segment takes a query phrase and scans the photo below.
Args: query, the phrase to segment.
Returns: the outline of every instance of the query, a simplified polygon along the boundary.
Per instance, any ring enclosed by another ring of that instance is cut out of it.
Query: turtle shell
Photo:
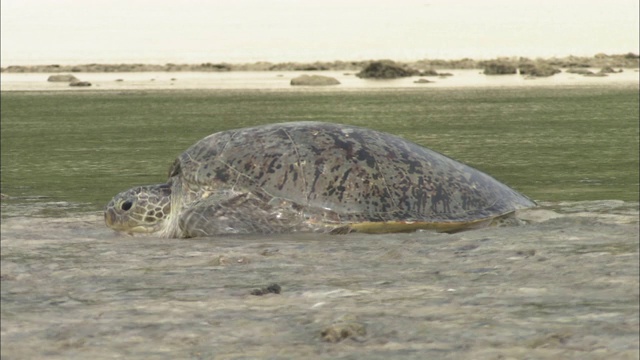
[[[195,194],[230,191],[254,194],[266,202],[282,199],[306,214],[323,213],[323,221],[334,223],[385,222],[470,223],[510,213],[517,209],[533,207],[536,203],[485,173],[436,152],[394,135],[354,126],[317,122],[290,122],[226,131],[213,134],[196,143],[177,158],[170,172],[170,177],[179,177],[183,185]]]

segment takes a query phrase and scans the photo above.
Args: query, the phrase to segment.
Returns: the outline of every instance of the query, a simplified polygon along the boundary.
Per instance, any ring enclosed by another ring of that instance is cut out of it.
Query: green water
[[[1,96],[2,192],[12,198],[3,202],[3,216],[10,216],[15,206],[46,202],[60,205],[61,210],[48,208],[37,215],[54,216],[65,211],[91,211],[100,209],[116,193],[133,185],[164,182],[168,168],[176,156],[194,142],[211,133],[232,128],[286,121],[315,120],[359,125],[396,134],[443,153],[488,173],[536,200],[563,201],[611,199],[638,201],[638,133],[639,101],[637,87],[522,88],[334,91],[143,91],[33,92],[3,92]]]

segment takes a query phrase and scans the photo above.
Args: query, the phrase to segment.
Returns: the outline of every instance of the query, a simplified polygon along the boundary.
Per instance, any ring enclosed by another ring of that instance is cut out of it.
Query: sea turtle
[[[168,182],[161,184],[136,187],[116,195],[105,208],[105,223],[114,230],[130,233],[150,233],[165,237],[192,237],[225,234],[276,233],[303,231],[347,233],[352,231],[370,233],[404,232],[425,229],[450,232],[486,226],[498,218],[508,218],[518,209],[533,207],[535,203],[528,198],[480,171],[394,135],[354,126],[317,122],[290,122],[218,132],[197,142],[178,157],[170,168]]]

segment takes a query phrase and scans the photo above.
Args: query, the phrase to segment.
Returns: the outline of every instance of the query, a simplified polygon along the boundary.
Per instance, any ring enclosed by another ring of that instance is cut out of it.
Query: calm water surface
[[[225,129],[287,121],[315,120],[352,124],[394,133],[482,170],[537,200],[546,201],[581,200],[617,200],[638,201],[638,94],[636,86],[604,86],[461,89],[380,89],[373,91],[294,91],[226,90],[39,92],[2,92],[2,192],[11,197],[2,202],[2,216],[62,216],[67,212],[99,210],[116,193],[133,185],[165,182],[167,170],[176,156],[202,137]]]

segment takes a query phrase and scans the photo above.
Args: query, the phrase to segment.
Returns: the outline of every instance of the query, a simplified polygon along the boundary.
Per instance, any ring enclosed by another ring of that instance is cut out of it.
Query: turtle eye
[[[123,211],[127,211],[132,207],[133,203],[130,201],[126,201],[121,204],[121,208]]]

